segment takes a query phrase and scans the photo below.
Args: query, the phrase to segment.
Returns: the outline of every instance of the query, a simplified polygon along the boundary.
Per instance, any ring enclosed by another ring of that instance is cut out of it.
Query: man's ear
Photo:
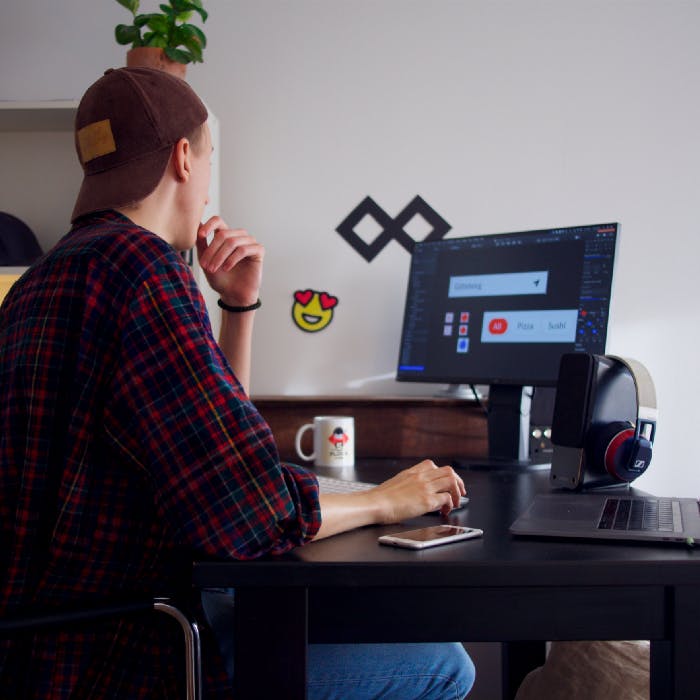
[[[183,137],[175,145],[173,151],[172,159],[175,175],[178,180],[184,182],[188,181],[191,173],[191,158],[192,152],[191,145],[188,139]]]

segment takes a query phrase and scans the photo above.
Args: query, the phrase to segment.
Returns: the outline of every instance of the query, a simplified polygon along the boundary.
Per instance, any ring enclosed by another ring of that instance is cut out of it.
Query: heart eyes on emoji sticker
[[[326,293],[322,292],[320,295],[320,301],[321,305],[324,310],[330,309],[336,306],[338,302],[337,298]]]
[[[333,308],[337,305],[338,301],[337,297],[330,295],[325,292],[321,292],[319,295],[319,299],[322,309],[326,310]],[[312,290],[305,290],[303,291],[295,291],[294,296],[295,300],[304,306],[308,305],[311,301],[315,292]]]
[[[295,300],[306,307],[313,297],[314,292],[311,290],[307,290],[303,291],[296,291],[294,295]]]

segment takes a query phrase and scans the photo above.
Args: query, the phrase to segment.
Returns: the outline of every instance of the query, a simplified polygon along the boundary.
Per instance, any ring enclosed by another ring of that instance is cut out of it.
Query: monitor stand
[[[549,464],[536,463],[530,458],[529,449],[530,417],[530,404],[532,396],[532,388],[519,385],[511,385],[491,384],[489,390],[487,417],[488,445],[488,457],[484,459],[465,459],[453,461],[453,466],[469,469],[511,469],[516,470],[549,468]]]

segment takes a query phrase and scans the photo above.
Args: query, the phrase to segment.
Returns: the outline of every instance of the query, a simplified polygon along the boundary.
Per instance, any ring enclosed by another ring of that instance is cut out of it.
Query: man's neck
[[[154,233],[172,245],[175,245],[168,233],[171,229],[168,219],[168,212],[173,209],[164,203],[157,190],[133,206],[120,207],[115,210],[128,218],[137,225]]]

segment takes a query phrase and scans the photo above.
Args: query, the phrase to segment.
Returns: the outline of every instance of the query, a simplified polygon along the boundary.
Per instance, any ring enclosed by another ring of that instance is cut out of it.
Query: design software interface
[[[412,258],[397,376],[398,380],[451,382],[555,384],[561,355],[567,352],[582,351],[604,355],[617,233],[617,224],[606,224],[441,240],[417,244]]]

